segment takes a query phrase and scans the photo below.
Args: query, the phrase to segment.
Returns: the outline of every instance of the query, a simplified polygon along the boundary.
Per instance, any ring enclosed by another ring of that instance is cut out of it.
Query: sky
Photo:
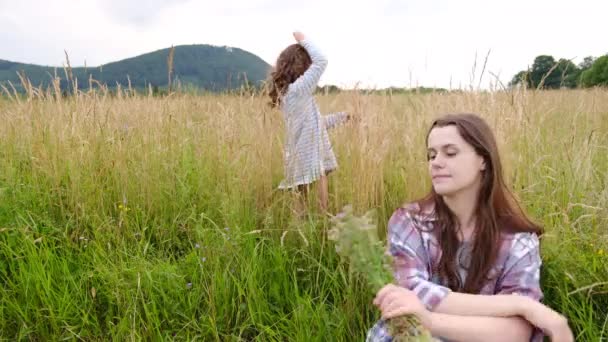
[[[96,66],[181,44],[208,44],[241,48],[257,55],[272,65],[281,50],[293,42],[292,31],[301,31],[316,44],[330,60],[320,84],[333,84],[342,87],[410,87],[419,86],[453,88],[487,88],[499,80],[505,84],[519,71],[531,66],[536,55],[547,54],[560,58],[572,59],[577,65],[586,56],[599,56],[608,53],[605,18],[608,8],[608,0],[561,1],[557,0],[460,0],[309,0],[303,1],[277,0],[49,0],[0,0],[0,59],[60,67],[65,61],[64,49],[68,52],[72,66]],[[482,70],[487,55],[487,64],[482,75]]]

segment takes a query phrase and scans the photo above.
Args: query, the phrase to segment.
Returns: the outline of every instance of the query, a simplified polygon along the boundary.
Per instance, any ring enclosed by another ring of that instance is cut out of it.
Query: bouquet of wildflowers
[[[378,239],[376,225],[373,212],[369,211],[362,217],[354,216],[351,206],[346,206],[341,213],[332,218],[333,225],[328,234],[329,239],[335,242],[335,247],[338,254],[350,264],[350,270],[363,276],[371,290],[376,293],[387,284],[394,282],[391,256],[385,252],[384,244]],[[405,315],[387,320],[389,332],[395,341],[434,341],[429,332],[423,327],[414,315]]]

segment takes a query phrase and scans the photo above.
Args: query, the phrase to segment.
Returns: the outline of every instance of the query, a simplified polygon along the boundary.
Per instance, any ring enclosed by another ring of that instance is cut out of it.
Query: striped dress
[[[312,63],[305,73],[290,85],[281,100],[281,108],[284,118],[286,130],[286,139],[284,149],[284,160],[285,178],[279,185],[279,189],[290,189],[302,185],[310,184],[337,168],[337,162],[328,135],[328,130],[346,121],[346,114],[341,112],[322,116],[313,95],[317,87],[317,84],[327,65],[328,61],[310,40],[304,40],[299,43],[304,47],[310,56]]]

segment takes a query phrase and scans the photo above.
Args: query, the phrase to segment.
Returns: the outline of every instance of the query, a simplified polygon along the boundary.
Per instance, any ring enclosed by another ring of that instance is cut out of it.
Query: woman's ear
[[[484,160],[482,160],[480,167],[480,171],[485,171],[486,169],[486,161]]]

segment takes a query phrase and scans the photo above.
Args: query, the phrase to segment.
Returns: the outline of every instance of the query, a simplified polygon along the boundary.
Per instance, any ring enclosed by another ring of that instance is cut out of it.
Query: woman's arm
[[[383,319],[387,319],[409,314],[413,314],[419,317],[423,325],[430,331],[432,335],[456,341],[529,341],[532,333],[532,326],[524,319],[517,317],[497,317],[466,315],[453,315],[429,311],[414,292],[400,286],[389,284],[379,291],[373,303],[381,309]]]
[[[430,312],[426,319],[421,319],[423,323],[430,331],[433,336],[440,336],[446,339],[456,341],[469,341],[473,342],[477,341],[484,342],[482,341],[529,342],[532,335],[532,327],[526,320],[518,317],[511,317],[507,318],[499,317],[475,316],[465,316],[453,315]]]
[[[527,306],[532,304],[528,297],[508,295],[487,295],[471,294],[451,292],[435,307],[434,312],[453,315],[474,316],[485,316],[504,317],[524,315]]]

